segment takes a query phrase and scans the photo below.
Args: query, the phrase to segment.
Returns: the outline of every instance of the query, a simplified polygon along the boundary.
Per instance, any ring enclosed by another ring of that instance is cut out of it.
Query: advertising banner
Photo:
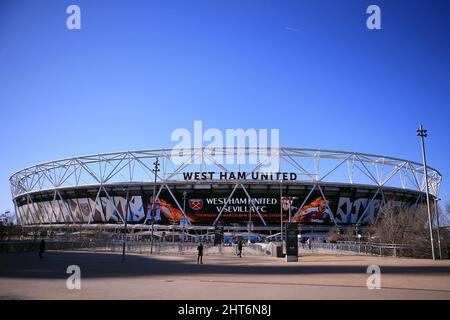
[[[125,215],[129,223],[145,223],[153,220],[158,224],[187,224],[207,225],[220,224],[225,225],[236,224],[247,227],[251,232],[254,226],[269,225],[280,225],[281,219],[285,223],[293,222],[302,225],[326,225],[363,223],[374,220],[381,206],[397,206],[412,205],[411,203],[388,200],[383,204],[380,193],[376,196],[369,194],[365,197],[356,197],[342,196],[316,191],[291,192],[280,197],[280,193],[275,190],[245,190],[237,188],[232,194],[232,189],[224,190],[216,189],[183,191],[162,189],[158,197],[154,202],[151,195],[145,193],[131,196],[127,208],[127,200],[123,197],[99,197],[71,199],[39,202],[33,205],[24,204],[18,207],[18,211],[22,218],[30,223],[61,223],[74,221],[78,223],[117,223],[123,221]]]
[[[331,206],[336,207],[337,200],[325,200],[318,194],[312,195],[307,199],[303,197],[297,197],[289,202],[275,193],[249,192],[250,197],[242,190],[236,190],[230,198],[231,191],[227,193],[221,192],[188,192],[184,200],[181,193],[173,192],[177,200],[176,202],[169,192],[161,192],[155,204],[158,208],[158,215],[159,223],[169,223],[186,219],[193,224],[212,224],[216,221],[225,224],[237,223],[241,224],[262,225],[263,221],[267,224],[279,224],[282,218],[285,223],[289,222],[289,212],[292,221],[301,224],[329,225],[334,224]],[[152,198],[144,196],[143,201],[149,213],[152,205]]]

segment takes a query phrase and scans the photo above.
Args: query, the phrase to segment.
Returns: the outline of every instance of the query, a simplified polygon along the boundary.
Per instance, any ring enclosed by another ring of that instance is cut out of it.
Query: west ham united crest
[[[189,205],[192,210],[197,211],[202,209],[203,205],[203,200],[201,199],[190,199],[189,201]]]
[[[291,201],[288,199],[282,199],[282,207],[284,211],[285,211],[289,210],[290,204]]]

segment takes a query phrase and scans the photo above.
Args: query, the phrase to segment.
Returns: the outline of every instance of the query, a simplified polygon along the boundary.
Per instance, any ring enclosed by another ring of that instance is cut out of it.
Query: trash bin
[[[283,251],[283,247],[280,245],[273,245],[272,250],[272,256],[279,258],[285,257],[284,256]]]

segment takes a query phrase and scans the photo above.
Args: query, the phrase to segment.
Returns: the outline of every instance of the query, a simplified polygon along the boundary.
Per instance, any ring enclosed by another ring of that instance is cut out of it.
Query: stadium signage
[[[270,181],[291,180],[289,181],[297,180],[297,174],[293,172],[228,172],[216,172],[212,171],[208,172],[183,172],[183,176],[184,180],[189,181],[196,180],[194,181],[211,180],[249,180]]]

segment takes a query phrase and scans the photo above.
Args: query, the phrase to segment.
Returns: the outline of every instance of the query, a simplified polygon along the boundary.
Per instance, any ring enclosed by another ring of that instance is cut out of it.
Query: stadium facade
[[[397,158],[353,152],[312,149],[282,148],[272,149],[250,148],[192,148],[187,150],[163,149],[109,153],[69,158],[31,166],[12,175],[10,181],[13,200],[20,224],[28,226],[123,224],[127,218],[127,224],[146,225],[152,219],[159,226],[180,224],[185,227],[250,226],[255,229],[279,229],[282,222],[296,222],[303,226],[321,226],[330,228],[344,225],[361,226],[376,220],[381,209],[387,206],[413,206],[425,202],[425,177],[422,164]],[[431,198],[437,198],[442,177],[438,171],[429,166],[428,175]],[[276,170],[267,171],[267,163],[276,159]],[[160,165],[155,177],[154,165],[157,158]]]

